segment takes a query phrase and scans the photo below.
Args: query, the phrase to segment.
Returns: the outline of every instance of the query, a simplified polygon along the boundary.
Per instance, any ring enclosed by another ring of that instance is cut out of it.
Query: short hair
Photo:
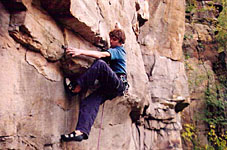
[[[111,38],[115,38],[118,39],[121,44],[124,44],[126,39],[126,37],[124,31],[120,29],[116,29],[112,30],[109,34],[110,39]]]

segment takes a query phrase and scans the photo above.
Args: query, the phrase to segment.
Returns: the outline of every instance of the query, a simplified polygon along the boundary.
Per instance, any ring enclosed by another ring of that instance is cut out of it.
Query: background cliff
[[[80,143],[60,143],[60,134],[71,132],[76,125],[79,106],[79,102],[84,95],[69,97],[65,94],[63,83],[63,76],[78,76],[87,69],[93,60],[85,57],[69,58],[64,56],[62,45],[66,45],[93,50],[102,50],[108,47],[108,33],[118,22],[126,33],[127,40],[124,46],[127,52],[127,66],[130,88],[128,94],[105,103],[103,122],[101,130],[100,149],[119,150],[135,150],[150,149],[155,150],[182,149],[180,130],[182,129],[180,112],[188,105],[189,99],[188,83],[185,70],[182,47],[185,29],[185,0],[98,0],[94,1],[88,0],[10,0],[0,0],[0,63],[1,67],[0,74],[0,92],[1,96],[0,109],[0,149],[43,149],[48,150],[55,149],[97,150],[98,136],[100,128],[102,105],[91,132],[89,139]]]
[[[227,65],[226,67],[227,59],[227,9],[227,0],[202,0],[204,1],[196,0],[187,0],[186,11],[186,28],[183,45],[183,50],[185,57],[185,66],[188,78],[190,96],[191,100],[189,107],[184,110],[182,114],[183,129],[182,132],[183,149],[188,150],[194,149],[201,150],[205,149],[218,150],[223,150],[227,149],[227,77]]]

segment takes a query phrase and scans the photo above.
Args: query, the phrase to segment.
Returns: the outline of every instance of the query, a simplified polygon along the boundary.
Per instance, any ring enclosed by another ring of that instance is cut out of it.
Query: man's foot
[[[61,135],[61,141],[65,142],[74,141],[78,141],[79,142],[85,139],[87,139],[85,134],[77,130],[78,131],[74,131],[69,134],[67,134]]]
[[[72,92],[75,93],[79,93],[81,91],[81,87],[78,85],[77,84]]]
[[[77,85],[77,83],[72,81],[71,82],[69,78],[64,78],[64,85],[66,92],[72,96],[74,96],[79,93],[81,89],[79,85]]]

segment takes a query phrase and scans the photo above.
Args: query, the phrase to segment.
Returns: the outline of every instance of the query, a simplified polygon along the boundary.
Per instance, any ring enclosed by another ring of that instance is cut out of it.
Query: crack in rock
[[[26,53],[25,60],[29,65],[33,66],[36,70],[48,80],[53,82],[57,82],[62,80],[62,77],[60,69],[57,65],[56,63],[50,63],[38,53],[32,52],[31,51],[27,51]]]

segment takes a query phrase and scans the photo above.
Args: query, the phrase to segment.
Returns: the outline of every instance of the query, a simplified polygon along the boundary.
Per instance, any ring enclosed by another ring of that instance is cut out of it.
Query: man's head
[[[111,47],[113,47],[114,45],[114,48],[116,44],[118,43],[120,44],[116,46],[118,46],[121,45],[125,43],[125,39],[126,39],[124,31],[120,29],[116,29],[112,30],[109,34]]]

